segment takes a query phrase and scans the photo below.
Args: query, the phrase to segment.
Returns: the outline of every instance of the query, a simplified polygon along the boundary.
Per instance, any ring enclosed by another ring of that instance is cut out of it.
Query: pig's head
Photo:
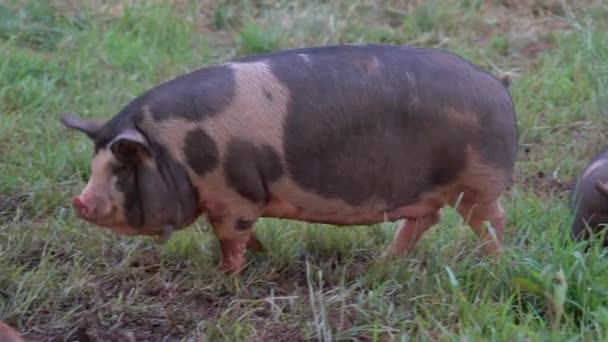
[[[64,125],[82,132],[95,142],[95,151],[91,164],[91,175],[86,186],[79,195],[73,198],[73,206],[77,216],[97,226],[109,228],[115,232],[130,235],[157,235],[166,236],[172,232],[190,225],[200,214],[196,191],[190,182],[185,169],[171,158],[163,147],[150,141],[132,124],[119,124],[85,120],[66,114],[61,118]]]

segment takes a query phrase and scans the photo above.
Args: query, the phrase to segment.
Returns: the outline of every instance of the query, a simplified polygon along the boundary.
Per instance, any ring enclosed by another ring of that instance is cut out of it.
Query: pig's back
[[[287,91],[286,114],[281,118],[284,129],[282,139],[283,161],[290,177],[299,187],[326,198],[340,199],[351,205],[358,205],[371,199],[384,201],[387,207],[395,207],[412,203],[420,193],[455,180],[467,166],[467,146],[471,146],[490,164],[510,174],[515,155],[517,134],[511,100],[508,91],[497,79],[455,56],[438,50],[385,46],[345,46],[290,50],[251,58],[238,59],[237,63],[266,63],[273,75]]]
[[[145,108],[139,127],[152,139],[168,147],[174,157],[188,165],[194,181],[208,196],[233,191],[255,204],[274,198],[309,211],[312,216],[322,212],[375,212],[410,205],[419,201],[420,195],[466,178],[468,182],[464,187],[493,188],[488,200],[502,191],[512,171],[516,150],[517,135],[514,110],[508,90],[499,80],[458,57],[438,50],[378,45],[355,46],[343,45],[289,50],[237,59],[227,63],[198,70],[158,86],[129,105],[122,115]]]

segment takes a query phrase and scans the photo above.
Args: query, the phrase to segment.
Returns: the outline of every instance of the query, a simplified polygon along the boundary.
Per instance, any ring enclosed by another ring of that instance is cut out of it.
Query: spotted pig
[[[599,232],[603,225],[608,225],[608,149],[604,149],[595,155],[585,168],[581,171],[576,183],[571,192],[570,197],[570,207],[573,220],[570,229],[571,237],[575,240],[579,241],[583,239],[587,239],[593,234]],[[603,240],[603,245],[608,247],[608,238]]]
[[[386,254],[393,257],[411,249],[424,232],[438,222],[441,207],[454,206],[484,243],[486,253],[501,252],[505,214],[500,203],[501,195],[511,184],[518,139],[514,106],[509,90],[510,76],[495,77],[456,55],[437,49],[372,44],[368,45],[341,45],[292,49],[237,58],[226,63],[202,68],[161,84],[140,95],[108,121],[89,121],[65,114],[63,124],[83,132],[95,142],[89,182],[72,203],[80,218],[122,234],[158,235],[166,239],[172,232],[188,226],[205,213],[220,244],[222,257],[219,267],[226,272],[239,272],[245,264],[244,251],[264,249],[254,234],[255,221],[262,217],[279,218],[336,225],[362,225],[404,219]],[[496,234],[487,234],[484,221],[490,221]]]

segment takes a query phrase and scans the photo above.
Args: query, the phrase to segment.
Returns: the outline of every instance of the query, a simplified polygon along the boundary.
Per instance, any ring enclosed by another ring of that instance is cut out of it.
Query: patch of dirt
[[[575,186],[578,174],[597,153],[606,148],[605,142],[607,138],[605,125],[596,121],[589,120],[587,121],[578,121],[552,126],[536,126],[535,129],[547,130],[546,135],[566,137],[576,146],[569,153],[574,153],[576,157],[575,161],[576,165],[568,165],[568,170],[566,175],[557,180],[553,175],[553,170],[559,167],[561,162],[559,158],[554,161],[554,165],[547,170],[537,169],[532,172],[526,169],[526,163],[534,163],[547,157],[547,152],[543,150],[541,143],[534,143],[522,144],[519,155],[514,178],[517,185],[540,196],[569,196],[568,192]],[[558,140],[552,140],[546,144],[556,144]]]
[[[220,298],[210,295],[205,295],[205,291],[193,291],[192,281],[186,277],[192,271],[179,265],[171,265],[168,269],[151,271],[147,266],[154,268],[158,261],[149,260],[149,265],[139,264],[113,274],[102,274],[101,270],[92,273],[98,276],[88,280],[83,291],[88,294],[85,305],[77,309],[79,311],[69,318],[59,321],[52,310],[46,313],[41,310],[32,315],[36,321],[30,321],[26,326],[34,326],[22,335],[29,341],[62,341],[67,340],[90,341],[143,341],[178,340],[192,337],[196,332],[197,324],[215,318],[226,301],[233,298]],[[76,298],[64,298],[65,312],[78,307],[80,300]],[[47,326],[46,321],[59,323],[57,327]],[[32,317],[21,317],[21,321],[27,321]],[[44,330],[36,329],[37,326],[44,327]]]
[[[542,4],[538,1],[505,1],[499,6],[487,2],[481,7],[484,14],[484,28],[479,37],[481,44],[488,44],[495,36],[503,36],[509,40],[509,51],[526,59],[533,59],[539,54],[554,49],[553,37],[556,32],[570,30],[570,25],[555,15],[561,12],[561,6]]]
[[[528,192],[531,192],[540,197],[560,197],[566,195],[572,186],[571,182],[557,179],[553,175],[551,171],[543,171],[543,170],[532,172],[525,170],[525,166],[519,163],[516,168],[513,178],[515,186],[519,187]],[[529,162],[535,158],[532,152],[532,148],[536,148],[536,146],[530,146],[521,146],[518,162],[523,163]]]
[[[279,271],[288,276],[277,278],[278,284],[266,279],[261,283],[243,288],[233,288],[227,283],[219,288],[210,279],[202,280],[190,276],[194,271],[185,265],[172,265],[157,269],[158,260],[153,260],[150,253],[143,253],[148,255],[129,260],[127,269],[104,274],[102,269],[94,272],[97,276],[87,281],[85,292],[89,294],[77,313],[67,318],[58,319],[53,309],[39,310],[34,314],[20,317],[21,322],[27,322],[24,337],[32,341],[62,341],[67,340],[90,341],[156,341],[200,338],[207,323],[230,331],[231,327],[222,327],[222,323],[229,324],[237,320],[252,327],[250,341],[307,341],[304,334],[305,322],[311,321],[308,302],[308,291],[306,286],[294,286],[294,283],[306,283],[306,274],[300,271],[306,266],[298,265]],[[360,313],[352,303],[353,299],[349,293],[342,302],[327,306],[329,323],[337,334],[356,326]],[[65,305],[64,313],[79,306],[80,298],[63,298],[61,305]],[[335,283],[323,288],[324,296],[335,292]],[[271,288],[275,297],[283,297],[269,302]],[[49,326],[45,322],[55,322],[55,326]],[[153,273],[148,272],[150,268],[155,269]]]
[[[21,193],[15,193],[17,194],[4,195],[0,195],[0,223],[7,222],[5,221],[14,219],[16,213],[18,209],[22,208],[27,205],[28,195]]]
[[[258,341],[291,341],[295,342],[304,341],[308,341],[302,337],[301,331],[297,323],[292,324],[280,323],[278,324],[269,324],[265,325],[259,329],[259,333],[256,339]]]
[[[561,18],[566,15],[560,0],[501,0],[499,1],[482,1],[478,11],[479,23],[463,22],[462,24],[477,26],[470,33],[472,43],[478,44],[484,49],[488,48],[494,38],[501,37],[506,38],[508,46],[508,53],[516,57],[522,57],[521,62],[525,62],[536,57],[541,53],[549,51],[555,47],[553,40],[555,33],[571,29],[569,24]],[[408,15],[420,6],[428,6],[428,1],[412,0],[395,0],[386,2],[385,10],[389,13],[396,13],[400,16]],[[592,4],[593,0],[580,0],[574,7],[571,3],[572,10],[576,13],[580,2]]]
[[[566,181],[566,182],[553,178],[551,175],[541,171],[535,174],[530,175],[521,171],[517,171],[515,177],[515,183],[519,186],[523,187],[526,191],[532,192],[541,197],[549,196],[550,197],[563,197],[567,196],[573,185],[572,182]]]

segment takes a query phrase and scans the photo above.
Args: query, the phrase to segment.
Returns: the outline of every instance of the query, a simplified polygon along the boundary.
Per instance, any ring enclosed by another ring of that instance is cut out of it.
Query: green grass
[[[608,4],[604,1],[577,1],[575,6],[562,7],[558,1],[488,1],[456,0],[423,2],[383,1],[378,6],[366,1],[217,1],[152,1],[132,7],[111,1],[105,15],[100,1],[0,1],[0,318],[32,340],[115,340],[133,335],[138,340],[335,340],[404,341],[408,340],[593,341],[608,339],[608,256],[595,238],[589,248],[563,240],[569,221],[566,192],[574,176],[606,141],[605,119],[608,114]],[[398,223],[342,228],[283,220],[262,219],[255,228],[269,252],[249,255],[250,265],[240,276],[223,276],[214,269],[219,256],[217,244],[204,220],[181,232],[160,248],[149,238],[119,236],[83,223],[73,215],[69,199],[85,185],[92,148],[86,137],[66,131],[57,118],[64,111],[90,118],[109,118],[136,95],[162,81],[192,69],[240,55],[292,47],[348,42],[375,42],[440,47],[459,53],[493,73],[515,72],[511,90],[516,103],[521,137],[515,187],[503,200],[508,215],[505,236],[506,253],[502,259],[484,258],[471,231],[450,208],[444,211],[444,221],[425,236],[411,255],[380,268],[374,263],[391,239]]]

